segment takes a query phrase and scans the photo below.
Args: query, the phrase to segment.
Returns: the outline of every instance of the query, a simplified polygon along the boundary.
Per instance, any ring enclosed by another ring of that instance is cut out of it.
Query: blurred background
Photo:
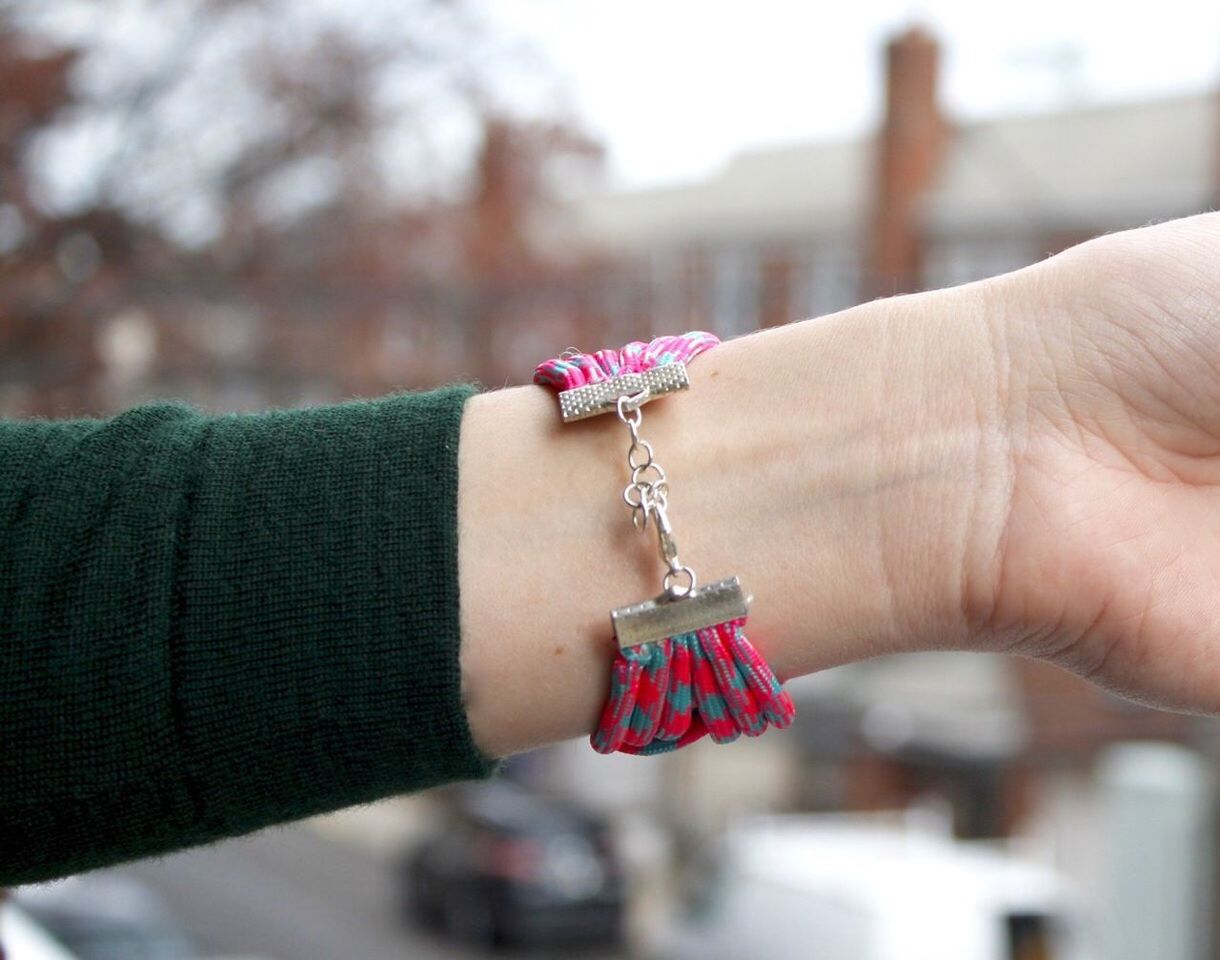
[[[489,387],[526,381],[536,361],[571,343],[592,348],[694,327],[729,337],[897,293],[951,285],[1018,268],[1094,235],[1220,206],[1220,6],[1171,0],[1133,12],[1080,0],[1034,0],[1009,8],[944,0],[836,5],[620,0],[0,0],[0,415],[20,417],[105,414],[148,399],[178,398],[215,411],[303,405],[474,379]],[[1039,662],[980,655],[926,654],[856,664],[792,682],[799,723],[756,742],[695,746],[651,760],[593,754],[583,739],[509,760],[504,781],[393,800],[184,854],[16,892],[0,923],[12,959],[126,960],[471,957],[506,948],[543,956],[859,960],[1205,960],[1218,956],[1217,721],[1145,710]]]

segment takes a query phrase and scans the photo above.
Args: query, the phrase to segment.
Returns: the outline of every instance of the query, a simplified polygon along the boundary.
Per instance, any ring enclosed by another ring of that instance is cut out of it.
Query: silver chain
[[[627,462],[631,472],[631,480],[623,490],[622,497],[631,509],[633,526],[642,531],[647,528],[649,515],[653,517],[657,528],[660,554],[667,567],[663,580],[664,591],[672,600],[684,597],[695,589],[697,581],[694,571],[680,561],[668,514],[668,480],[664,469],[656,462],[652,445],[638,434],[642,419],[642,404],[648,399],[649,391],[646,387],[637,394],[619,397],[616,404],[617,417],[628,427],[631,439],[627,454]]]

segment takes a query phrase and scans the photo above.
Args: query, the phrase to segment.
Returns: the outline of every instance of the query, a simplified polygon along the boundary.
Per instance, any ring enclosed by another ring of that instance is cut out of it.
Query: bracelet
[[[643,405],[657,397],[690,388],[686,364],[721,341],[710,333],[696,331],[587,354],[571,349],[536,366],[532,382],[557,390],[561,417],[565,424],[612,411],[628,429],[631,441],[626,456],[631,478],[622,493],[636,529],[647,530],[650,516],[658,534],[660,555],[666,566],[660,596],[611,611],[611,620],[618,646],[611,674],[610,693],[589,743],[599,752],[650,755],[678,749],[707,735],[720,744],[763,733],[769,725],[785,729],[795,716],[794,704],[769,665],[743,633],[752,596],[745,595],[737,576],[700,587],[693,569],[680,561],[668,514],[669,482],[648,441],[640,436]]]

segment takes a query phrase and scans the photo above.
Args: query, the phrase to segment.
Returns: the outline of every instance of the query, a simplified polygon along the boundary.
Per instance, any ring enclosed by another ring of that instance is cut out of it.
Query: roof
[[[1200,211],[1214,203],[1220,167],[1216,154],[1220,133],[1220,93],[1211,90],[1164,98],[1081,107],[1053,112],[998,116],[956,125],[941,175],[926,199],[927,223],[933,231],[968,231],[1006,227],[1108,229]],[[698,242],[738,242],[798,237],[839,239],[865,222],[873,169],[871,135],[854,139],[802,144],[744,152],[731,161],[722,172],[703,181],[668,189],[605,193],[576,201],[567,208],[571,228],[582,239],[610,249],[675,247]]]
[[[932,228],[960,228],[983,224],[1113,227],[1198,212],[1214,202],[1220,170],[1215,151],[1220,137],[1220,93],[1210,91],[1181,96],[1090,107],[1061,112],[996,118],[959,127],[940,178],[924,207]]]
[[[865,201],[869,151],[866,143],[858,140],[822,143],[740,154],[720,175],[696,184],[663,189],[604,194],[577,201],[568,211],[576,217],[578,233],[611,247],[643,243],[659,246],[706,238],[762,238],[779,234],[840,233],[853,228]]]

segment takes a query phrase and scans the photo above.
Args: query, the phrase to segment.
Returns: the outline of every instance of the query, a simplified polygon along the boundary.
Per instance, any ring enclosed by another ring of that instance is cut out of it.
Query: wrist
[[[690,364],[691,392],[647,405],[642,430],[670,478],[670,516],[683,556],[705,583],[736,574],[753,596],[749,636],[782,679],[885,652],[964,642],[963,564],[981,541],[973,531],[997,524],[978,478],[1004,479],[994,428],[994,368],[978,284],[971,287],[868,303],[839,314],[761,332],[725,343]],[[637,533],[619,496],[625,478],[626,431],[610,416],[561,425],[550,392],[531,385],[472,397],[463,419],[460,458],[459,523],[463,677],[472,735],[489,756],[590,732],[603,702],[614,646],[608,610],[661,592],[655,540]]]
[[[1010,485],[1006,433],[998,396],[994,329],[1004,302],[988,284],[973,285],[870,302],[828,317],[786,325],[727,342],[691,366],[691,396],[656,407],[653,424],[658,451],[673,451],[671,518],[681,534],[683,556],[707,581],[737,573],[753,598],[749,635],[782,679],[881,654],[971,645],[971,607],[988,593]]]

